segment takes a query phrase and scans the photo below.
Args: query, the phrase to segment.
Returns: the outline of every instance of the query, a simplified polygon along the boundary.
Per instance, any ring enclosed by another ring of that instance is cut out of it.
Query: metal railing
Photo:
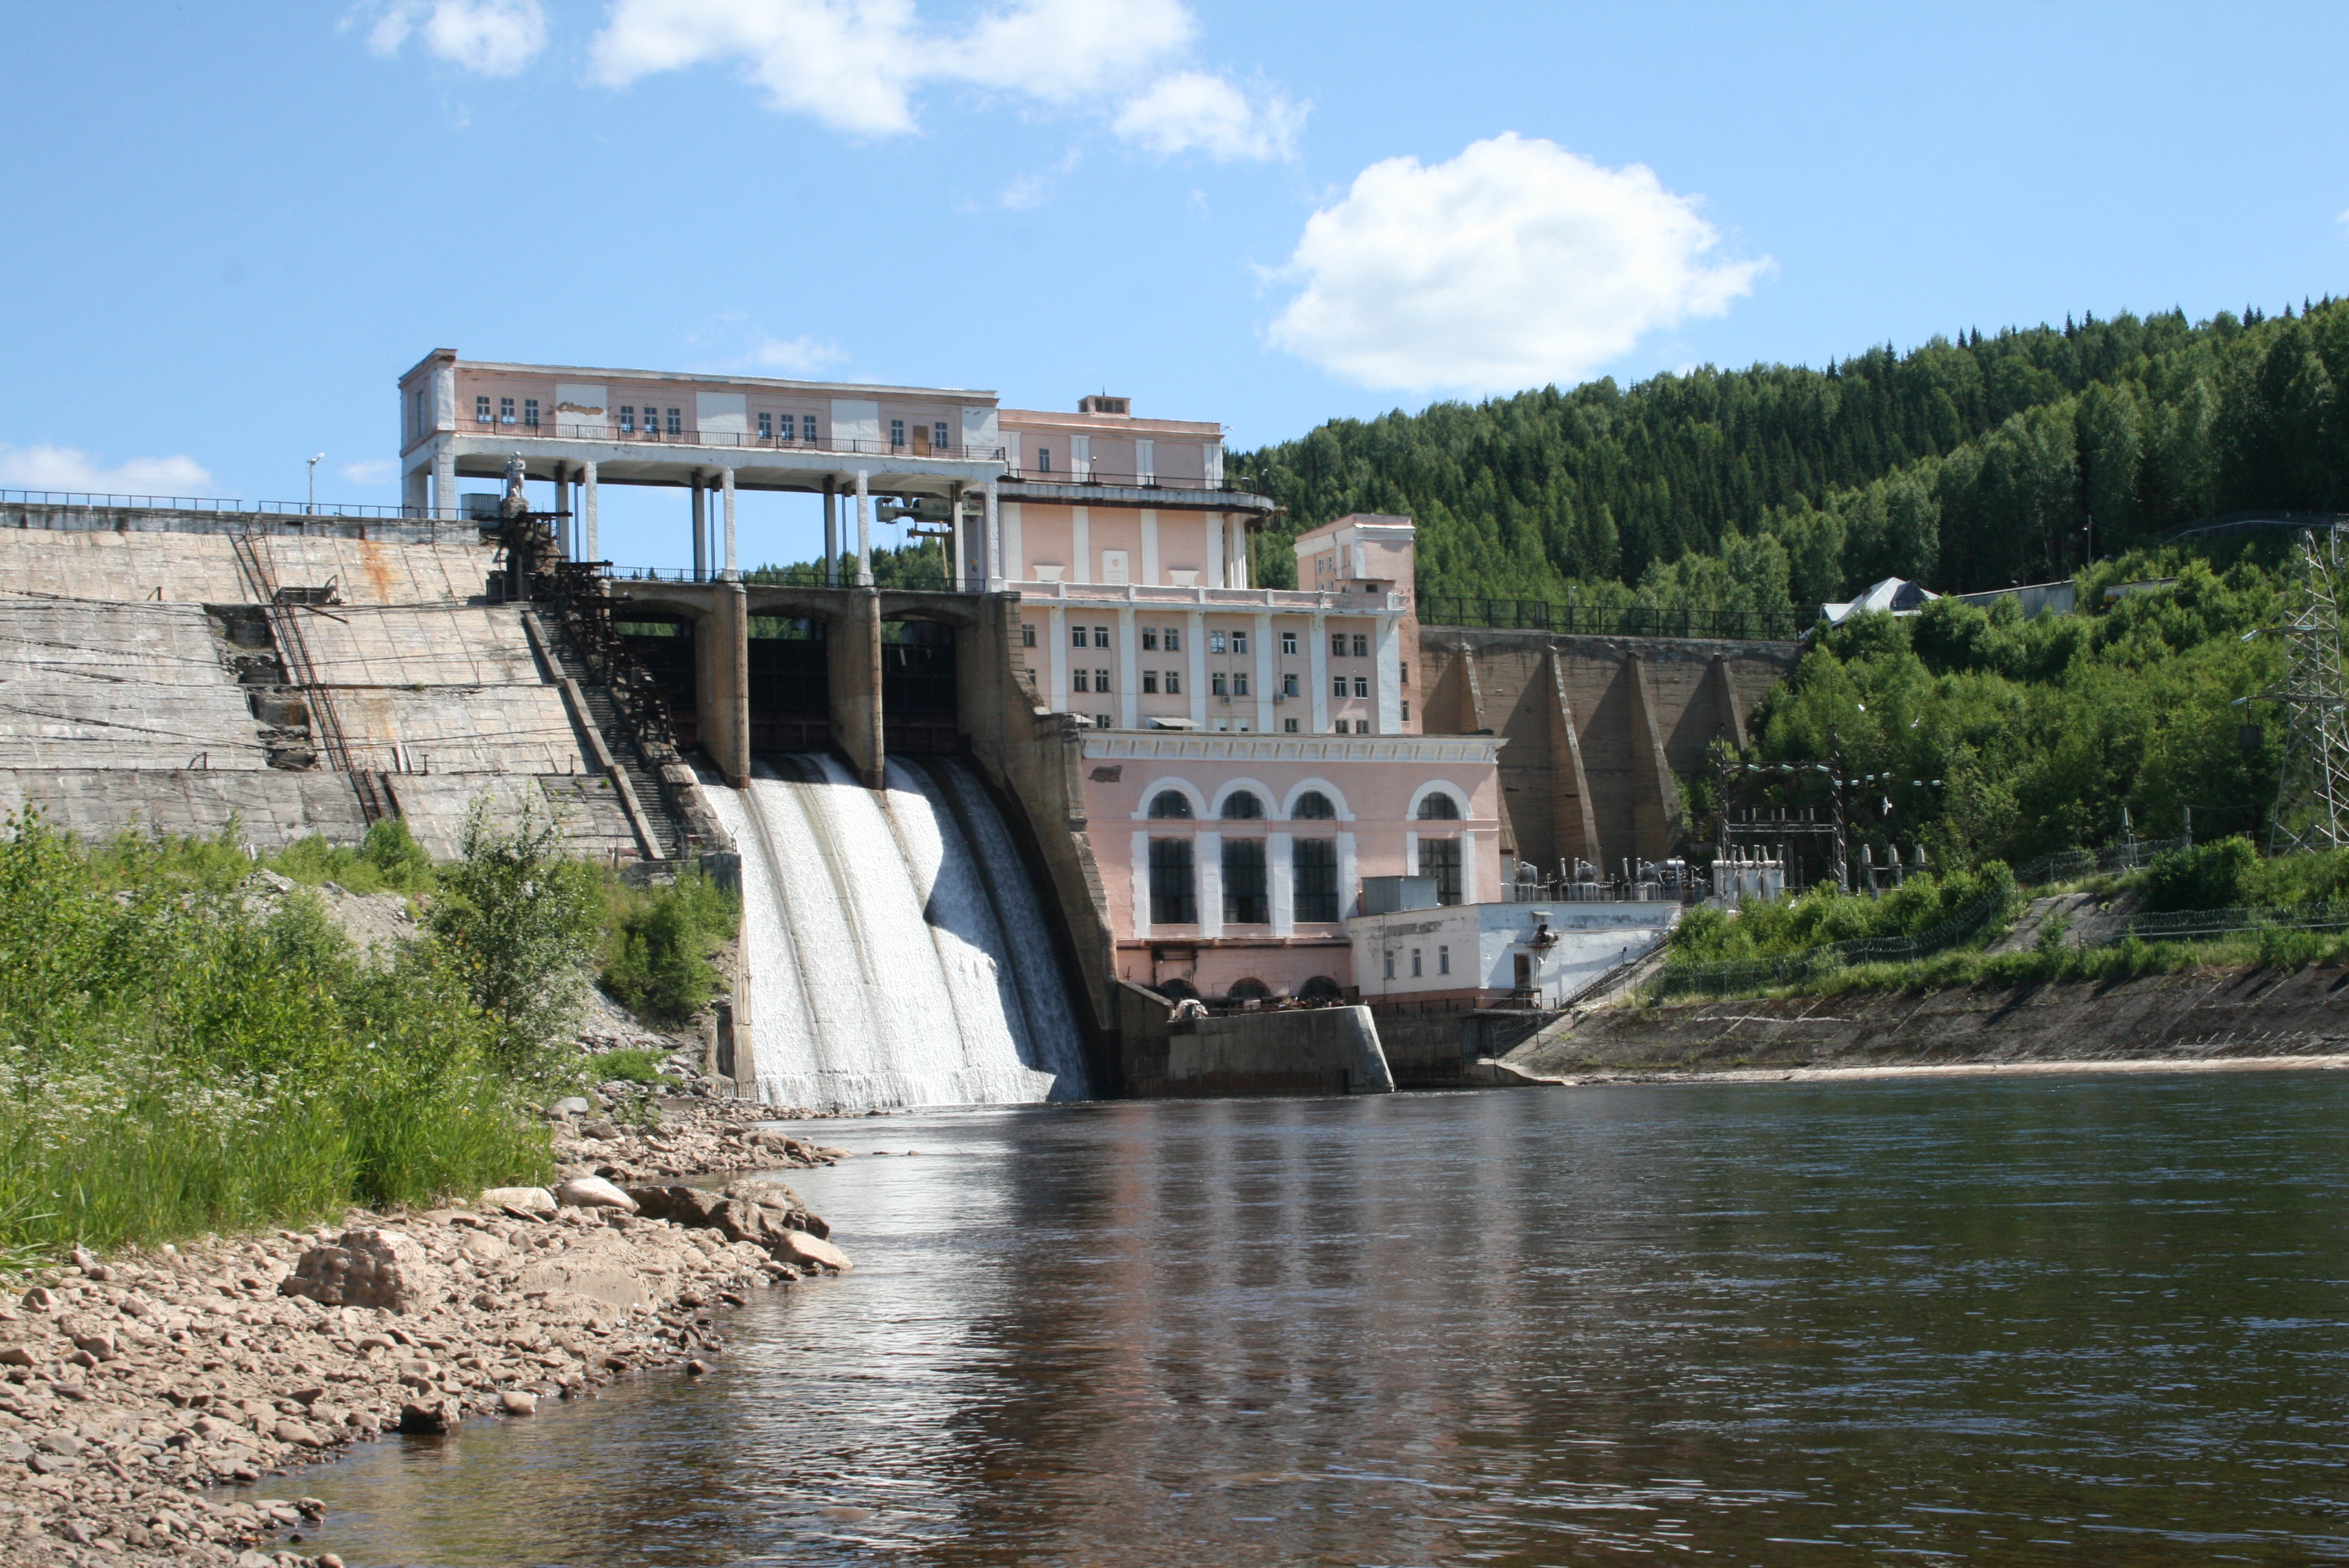
[[[2349,928],[2349,904],[2326,903],[2294,906],[2240,906],[2210,910],[2172,912],[2135,917],[2127,924],[2126,934],[2145,941],[2161,941],[2269,930],[2333,930]]]
[[[107,510],[157,510],[232,514],[429,520],[429,509],[398,505],[254,500],[220,498],[123,495],[92,492],[0,490],[0,504],[65,506]]]
[[[1213,480],[1202,476],[1127,473],[1090,466],[1083,471],[1009,468],[1003,476],[1008,481],[1031,485],[1129,488],[1242,494],[1260,496],[1265,493],[1255,480],[1229,476]]]
[[[822,565],[802,564],[785,567],[766,566],[740,573],[740,580],[748,589],[763,586],[817,587],[854,585],[854,565],[843,566],[837,583],[826,582]],[[716,583],[723,580],[722,571],[712,567],[698,573],[689,568],[609,567],[603,573],[610,583]],[[876,568],[874,587],[884,592],[953,592],[957,585],[945,571],[882,571]]]
[[[1419,601],[1420,620],[1425,624],[1513,630],[1535,630],[1576,634],[1794,642],[1804,629],[1794,612],[1752,614],[1635,606],[1603,608],[1526,600],[1482,598],[1444,594],[1423,594]]]
[[[1700,993],[1714,995],[1787,985],[1859,963],[1901,963],[1932,955],[1974,939],[1989,922],[2004,911],[2004,895],[1992,892],[1922,933],[1902,936],[1852,939],[1776,957],[1705,965],[1674,965],[1668,961],[1657,983],[1660,996]]]
[[[1004,448],[859,438],[825,434],[811,440],[773,433],[716,431],[649,426],[624,429],[612,423],[586,424],[544,418],[539,423],[464,420],[450,428],[427,432],[419,440],[444,434],[493,435],[501,439],[581,440],[647,445],[824,454],[871,455],[958,461],[1001,462],[1007,454]]]

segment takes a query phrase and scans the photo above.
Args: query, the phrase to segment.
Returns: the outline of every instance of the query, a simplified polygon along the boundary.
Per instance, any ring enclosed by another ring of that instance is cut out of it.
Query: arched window
[[[1194,815],[1189,799],[1179,790],[1166,789],[1158,793],[1152,801],[1148,816],[1154,820],[1173,819],[1190,820]]]
[[[1257,795],[1246,789],[1234,791],[1224,799],[1220,814],[1224,820],[1258,820],[1264,816],[1262,803]]]
[[[1318,790],[1308,790],[1299,797],[1295,804],[1293,815],[1296,820],[1334,820],[1336,814],[1334,806],[1327,795]]]
[[[1170,1002],[1199,999],[1199,993],[1191,984],[1178,977],[1170,977],[1155,982],[1151,988]]]
[[[1316,975],[1306,981],[1299,989],[1298,995],[1301,998],[1310,1000],[1328,1000],[1342,998],[1342,990],[1334,979],[1322,975]]]
[[[1273,993],[1264,982],[1253,977],[1246,977],[1235,982],[1226,994],[1229,999],[1238,1001],[1271,999]]]
[[[1458,820],[1461,815],[1457,802],[1450,794],[1441,791],[1433,791],[1423,798],[1419,808],[1418,818],[1423,820]]]

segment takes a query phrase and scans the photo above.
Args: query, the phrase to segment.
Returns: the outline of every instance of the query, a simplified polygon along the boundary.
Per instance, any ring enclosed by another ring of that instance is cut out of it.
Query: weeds
[[[709,961],[740,927],[740,896],[719,887],[696,868],[657,891],[615,887],[612,893],[613,912],[602,979],[606,990],[641,1017],[667,1023],[682,1022],[719,992],[723,984]]]

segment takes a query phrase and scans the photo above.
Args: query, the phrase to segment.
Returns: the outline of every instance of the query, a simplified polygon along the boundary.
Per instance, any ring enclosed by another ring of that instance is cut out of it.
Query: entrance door
[[[1530,992],[1534,985],[1534,965],[1532,954],[1519,952],[1514,955],[1515,989],[1521,994]]]

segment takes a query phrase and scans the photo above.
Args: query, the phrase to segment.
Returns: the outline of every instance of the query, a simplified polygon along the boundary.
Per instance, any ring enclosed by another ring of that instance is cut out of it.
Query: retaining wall
[[[1125,1093],[1139,1098],[1391,1092],[1395,1087],[1369,1008],[1358,1006],[1281,1010],[1173,1020],[1167,1005],[1154,994],[1122,981]]]

